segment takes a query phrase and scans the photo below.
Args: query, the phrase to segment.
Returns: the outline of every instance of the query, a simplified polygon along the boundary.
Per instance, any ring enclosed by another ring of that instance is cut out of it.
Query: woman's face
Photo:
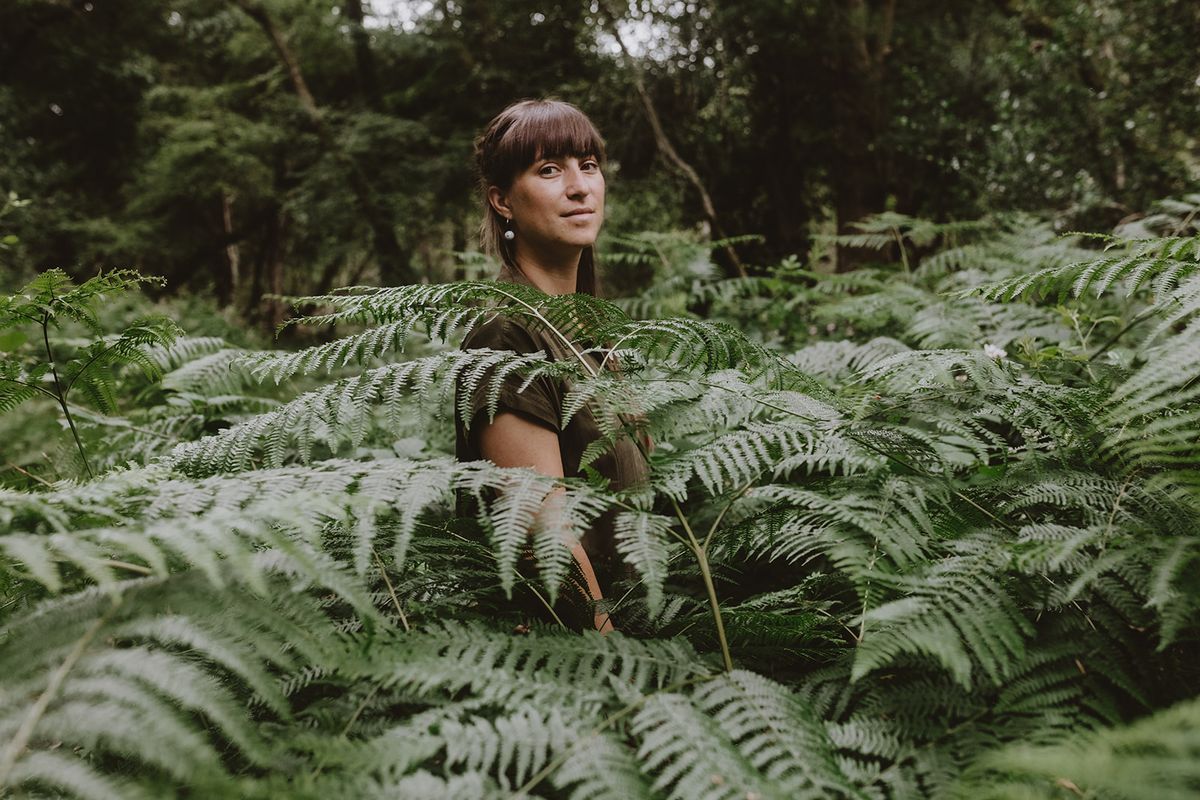
[[[604,219],[605,183],[597,158],[564,156],[539,159],[518,175],[507,193],[496,193],[492,199],[499,212],[511,218],[518,248],[527,247],[542,249],[582,248],[595,242]]]

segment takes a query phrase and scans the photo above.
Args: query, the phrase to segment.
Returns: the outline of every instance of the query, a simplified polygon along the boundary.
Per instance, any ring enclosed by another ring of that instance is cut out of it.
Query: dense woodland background
[[[0,793],[21,797],[801,800],[939,798],[1171,800],[1200,797],[1200,4],[1182,0],[752,0],[608,2],[279,0],[8,0],[0,4]],[[605,299],[482,282],[496,269],[475,247],[479,212],[470,141],[512,99],[547,94],[578,103],[609,138],[608,221],[600,244]],[[615,493],[598,476],[564,481],[453,457],[455,394],[545,378],[570,382],[563,422],[587,404],[611,440],[652,438],[647,482]],[[618,632],[570,631],[568,584],[570,540],[602,513],[615,514],[616,545],[630,571],[605,601]],[[465,331],[498,313],[617,358],[621,369],[459,346]],[[565,487],[560,514],[540,514],[544,498]]]
[[[552,95],[575,102],[594,117],[611,146],[609,239],[634,232],[703,226],[722,235],[762,237],[738,246],[736,255],[752,272],[791,254],[807,258],[817,236],[884,209],[944,222],[1001,210],[1052,211],[1065,229],[1103,229],[1191,188],[1197,173],[1195,131],[1200,128],[1200,12],[1187,0],[993,0],[971,3],[882,1],[531,2],[527,0],[398,3],[198,0],[101,1],[11,0],[0,11],[0,188],[34,202],[4,220],[21,245],[2,254],[6,270],[22,274],[53,265],[84,276],[100,267],[127,266],[167,277],[167,292],[211,296],[237,318],[259,323],[282,312],[262,299],[263,292],[298,294],[358,283],[389,285],[465,275],[452,253],[474,249],[477,209],[470,142],[486,121],[515,98]],[[688,164],[712,201],[714,219],[679,163]],[[846,270],[869,255],[844,246],[835,259]],[[656,138],[644,104],[653,106],[673,157]]]

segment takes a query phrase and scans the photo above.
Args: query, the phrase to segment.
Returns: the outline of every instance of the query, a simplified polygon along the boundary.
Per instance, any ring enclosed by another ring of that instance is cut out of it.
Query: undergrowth
[[[788,260],[756,278],[721,280],[705,267],[706,245],[652,234],[623,241],[613,267],[655,273],[639,298],[548,297],[528,288],[484,283],[347,289],[294,302],[329,341],[294,352],[233,347],[219,337],[188,337],[165,319],[146,318],[113,333],[98,326],[94,306],[143,279],[116,272],[76,285],[54,270],[0,302],[0,412],[58,418],[73,437],[56,469],[17,463],[1,493],[0,783],[16,796],[166,797],[638,798],[1193,797],[1200,789],[1200,706],[1196,698],[1200,539],[1200,239],[1177,201],[1138,230],[1115,236],[1060,236],[1034,218],[942,226],[889,214],[869,221],[849,244],[889,251],[896,263],[827,276]],[[485,386],[509,374],[569,380],[568,416],[590,403],[608,438],[651,435],[650,481],[615,494],[596,481],[569,480],[561,525],[540,530],[533,513],[557,482],[526,471],[455,462],[451,454],[455,388]],[[571,565],[564,542],[608,510],[618,514],[617,547],[636,574],[609,601],[619,631],[605,638],[531,622],[506,598],[525,584],[551,602]],[[455,346],[467,329],[497,314],[516,315],[583,350],[601,342],[622,369]],[[475,518],[455,518],[455,497],[477,496]],[[524,551],[533,552],[537,579],[516,569]]]

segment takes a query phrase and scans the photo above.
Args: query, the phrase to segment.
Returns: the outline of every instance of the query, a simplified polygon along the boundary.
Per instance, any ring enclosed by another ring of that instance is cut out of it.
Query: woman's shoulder
[[[531,322],[514,315],[497,313],[491,318],[474,326],[464,338],[462,345],[463,349],[488,348],[498,350],[509,350],[520,353],[534,352],[547,349],[546,337]]]

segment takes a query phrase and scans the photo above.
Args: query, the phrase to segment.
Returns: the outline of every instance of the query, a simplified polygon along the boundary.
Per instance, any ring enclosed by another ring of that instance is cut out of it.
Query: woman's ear
[[[487,197],[490,206],[499,214],[507,219],[512,219],[512,211],[507,194],[498,187],[493,185],[488,188]]]

